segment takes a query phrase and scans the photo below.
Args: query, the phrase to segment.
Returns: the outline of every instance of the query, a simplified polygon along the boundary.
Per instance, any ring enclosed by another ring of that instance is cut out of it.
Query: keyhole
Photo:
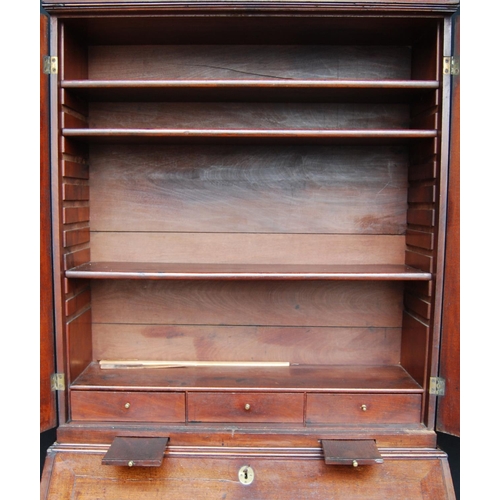
[[[253,469],[249,466],[244,466],[240,468],[238,475],[240,482],[244,485],[248,485],[252,483],[254,478],[254,473]]]

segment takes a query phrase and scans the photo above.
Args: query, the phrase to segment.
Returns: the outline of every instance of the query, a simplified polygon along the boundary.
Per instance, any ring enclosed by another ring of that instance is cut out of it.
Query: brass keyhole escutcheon
[[[360,406],[362,407],[360,407],[362,411],[367,411],[367,407],[364,403],[363,405]]]
[[[247,411],[249,411],[251,407],[250,404],[246,403],[248,404],[245,404],[244,409]]]
[[[125,403],[124,407],[126,408],[124,409],[129,409],[131,405],[130,404],[128,401],[127,403]]]
[[[255,474],[253,470],[250,466],[244,466],[242,467],[241,467],[238,473],[238,477],[240,482],[244,485],[248,485],[252,483],[254,479],[255,475]]]

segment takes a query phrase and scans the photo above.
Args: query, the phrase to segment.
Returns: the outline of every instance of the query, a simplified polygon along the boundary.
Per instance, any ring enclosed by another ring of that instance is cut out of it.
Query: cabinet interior
[[[439,231],[442,21],[429,16],[412,18],[328,16],[181,16],[62,19],[60,23],[60,199],[59,206],[65,351],[70,395],[69,419],[82,408],[123,391],[140,392],[137,397],[178,397],[172,404],[172,422],[220,421],[212,415],[204,415],[203,408],[225,404],[220,395],[257,391],[291,412],[280,414],[276,421],[297,425],[350,425],[348,410],[325,418],[323,405],[343,396],[342,408],[388,396],[386,407],[396,408],[395,424],[425,425],[431,348],[437,334],[433,330],[437,237]],[[100,360],[247,362],[289,362],[290,366],[212,366],[173,368],[101,369]],[[182,412],[184,397],[190,402],[188,414]]]

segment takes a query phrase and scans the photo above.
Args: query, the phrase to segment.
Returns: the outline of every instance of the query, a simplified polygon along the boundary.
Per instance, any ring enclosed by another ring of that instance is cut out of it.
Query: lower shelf
[[[70,385],[73,390],[159,391],[247,391],[251,390],[271,392],[302,392],[306,391],[323,392],[356,392],[385,393],[389,392],[422,393],[424,389],[399,365],[293,365],[282,367],[186,367],[143,369],[101,369],[98,362],[92,362]]]

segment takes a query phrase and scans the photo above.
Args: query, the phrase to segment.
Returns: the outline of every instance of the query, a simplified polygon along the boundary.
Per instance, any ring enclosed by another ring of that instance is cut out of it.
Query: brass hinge
[[[430,380],[430,384],[429,393],[433,395],[436,395],[441,396],[445,395],[445,380],[444,378],[436,377],[431,377]]]
[[[64,391],[65,389],[65,378],[64,373],[55,373],[51,375],[51,390],[54,391]]]
[[[43,73],[48,74],[57,74],[58,72],[58,57],[54,56],[44,56],[43,59]]]
[[[459,59],[455,57],[451,56],[446,56],[443,60],[443,73],[446,75],[458,75],[459,73]]]

